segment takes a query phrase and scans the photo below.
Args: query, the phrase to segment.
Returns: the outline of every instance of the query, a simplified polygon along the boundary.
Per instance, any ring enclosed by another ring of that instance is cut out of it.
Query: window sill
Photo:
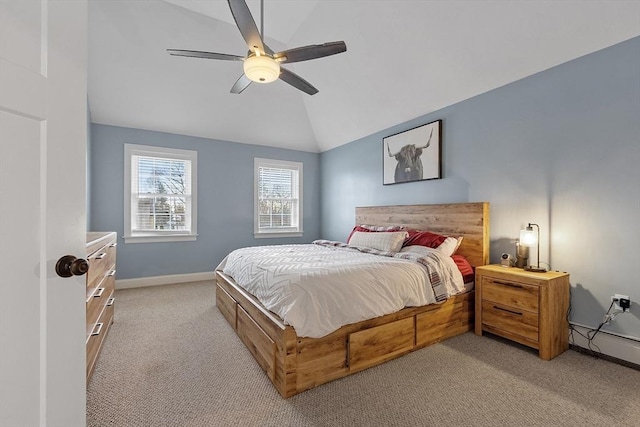
[[[123,236],[125,243],[150,243],[173,242],[196,241],[198,234],[177,234],[175,235],[145,235]]]
[[[299,237],[303,237],[303,231],[290,231],[292,232],[286,231],[288,232],[254,232],[254,238],[258,239],[265,238],[278,238]]]

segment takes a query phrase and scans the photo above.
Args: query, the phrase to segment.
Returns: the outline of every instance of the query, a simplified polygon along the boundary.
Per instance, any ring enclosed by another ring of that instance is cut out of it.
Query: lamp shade
[[[280,71],[280,66],[277,61],[270,57],[261,55],[259,56],[251,56],[245,59],[243,66],[245,75],[252,81],[260,83],[267,83],[275,81],[279,77]]]
[[[538,242],[538,239],[536,233],[531,226],[528,226],[525,230],[521,230],[520,233],[520,244],[524,246],[531,247],[535,246]]]
[[[524,269],[531,272],[539,272],[541,273],[546,272],[546,269],[540,267],[540,256],[539,233],[540,229],[538,224],[529,223],[525,230],[521,230],[520,235],[520,244],[523,246],[530,247],[537,246],[537,267],[529,266],[525,266]],[[537,228],[535,233],[533,229],[534,225]]]

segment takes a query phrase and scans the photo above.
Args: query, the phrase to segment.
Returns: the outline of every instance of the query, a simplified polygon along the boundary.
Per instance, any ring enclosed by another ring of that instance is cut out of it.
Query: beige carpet
[[[504,341],[469,333],[412,353],[401,358],[316,388],[286,400],[282,399],[216,308],[213,281],[116,291],[116,319],[100,357],[87,394],[87,426],[487,426],[579,426],[636,425],[640,419],[640,371],[593,358],[570,350],[549,362],[541,361],[532,350]]]

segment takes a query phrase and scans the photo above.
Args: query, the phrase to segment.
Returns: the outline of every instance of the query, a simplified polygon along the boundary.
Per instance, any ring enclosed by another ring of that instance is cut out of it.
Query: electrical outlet
[[[614,306],[613,308],[617,310],[623,310],[623,309],[620,305],[620,299],[625,299],[630,301],[629,296],[617,294],[616,294],[610,298],[612,299],[610,300],[615,301]]]

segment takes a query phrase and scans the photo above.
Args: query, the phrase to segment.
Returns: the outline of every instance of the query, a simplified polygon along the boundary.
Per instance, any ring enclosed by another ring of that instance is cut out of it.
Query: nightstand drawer
[[[499,335],[503,335],[502,331],[521,336],[529,341],[538,343],[538,325],[539,317],[537,312],[532,312],[525,310],[520,310],[492,302],[483,300],[482,305],[482,323],[483,327],[488,326],[497,329],[494,333]]]
[[[489,277],[482,277],[482,300],[493,302],[510,307],[534,312],[538,313],[539,301],[539,287],[516,282],[508,280],[501,280]]]

